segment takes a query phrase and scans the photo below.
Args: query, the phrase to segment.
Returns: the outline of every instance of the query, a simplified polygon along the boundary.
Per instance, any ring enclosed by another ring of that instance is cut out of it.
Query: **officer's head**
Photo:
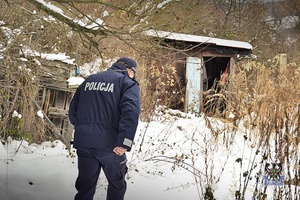
[[[133,59],[127,57],[123,57],[119,59],[118,58],[117,63],[119,63],[125,66],[127,70],[128,74],[129,77],[131,78],[135,78],[137,64],[136,63]]]

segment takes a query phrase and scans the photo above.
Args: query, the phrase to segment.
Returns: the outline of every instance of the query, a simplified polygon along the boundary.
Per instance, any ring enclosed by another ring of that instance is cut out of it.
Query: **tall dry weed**
[[[226,109],[228,113],[234,113],[235,128],[241,125],[247,128],[245,135],[245,140],[251,140],[257,150],[257,154],[261,155],[260,167],[257,175],[262,174],[264,170],[263,165],[268,162],[271,163],[280,163],[283,165],[286,184],[283,189],[277,189],[272,198],[277,199],[283,198],[286,199],[299,199],[299,190],[296,186],[300,186],[300,161],[299,157],[300,115],[300,66],[294,63],[283,65],[279,60],[277,56],[273,60],[267,63],[250,62],[242,65],[236,70],[231,72],[230,79],[231,85],[226,95],[227,99]],[[260,190],[262,182],[257,182],[256,190],[254,192],[254,197],[261,198],[261,194],[264,194],[265,190]],[[241,199],[244,196],[246,184],[243,190],[239,191]],[[243,179],[249,179],[254,176],[249,174]]]
[[[44,120],[37,116],[37,109],[35,106],[34,102],[38,100],[39,90],[39,68],[30,64],[26,65],[17,63],[13,66],[4,63],[1,69],[0,96],[0,139],[5,140],[9,137],[20,140],[24,139],[31,143],[32,142],[38,143],[43,142],[46,138]]]

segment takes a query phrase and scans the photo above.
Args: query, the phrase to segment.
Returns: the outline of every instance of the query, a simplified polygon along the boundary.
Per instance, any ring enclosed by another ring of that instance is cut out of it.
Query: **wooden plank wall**
[[[73,130],[74,130],[73,126],[69,121],[68,117],[68,113],[69,105],[73,95],[73,93],[68,91],[62,91],[54,89],[46,88],[45,96],[44,107],[43,106],[44,111],[53,124],[57,127],[57,129],[66,141],[67,143],[67,147],[72,139]]]

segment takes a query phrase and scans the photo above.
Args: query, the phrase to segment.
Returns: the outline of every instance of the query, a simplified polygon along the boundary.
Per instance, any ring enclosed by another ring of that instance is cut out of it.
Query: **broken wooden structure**
[[[61,138],[68,148],[70,148],[70,142],[73,136],[73,125],[69,121],[68,117],[68,113],[69,105],[74,94],[76,90],[76,87],[69,87],[67,80],[71,76],[75,76],[75,65],[71,63],[66,63],[59,60],[52,60],[40,59],[42,74],[40,78],[40,100],[38,103],[45,114],[46,122],[50,124],[51,129],[52,133],[58,137],[61,135]]]
[[[235,67],[239,56],[240,57],[250,56],[252,51],[252,47],[249,43],[245,42],[208,37],[161,31],[156,31],[150,30],[147,34],[157,40],[160,45],[167,48],[162,48],[166,59],[174,61],[172,65],[175,66],[179,80],[180,87],[185,89],[184,94],[184,101],[182,105],[178,104],[173,108],[177,109],[181,109],[184,111],[198,114],[204,111],[204,107],[207,102],[208,93],[213,89],[216,90],[216,82],[226,84],[227,77]],[[167,98],[171,98],[175,102],[181,102],[180,96],[176,95],[180,92],[174,92],[175,95],[169,94]],[[161,68],[164,62],[156,62],[157,68]]]

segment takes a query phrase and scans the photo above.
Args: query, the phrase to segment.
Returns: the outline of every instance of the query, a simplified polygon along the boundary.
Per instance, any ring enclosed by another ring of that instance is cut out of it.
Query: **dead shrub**
[[[287,178],[286,182],[287,186],[284,190],[278,190],[274,196],[275,200],[284,196],[284,199],[293,199],[293,195],[299,192],[297,188],[290,185],[295,185],[299,186],[300,181],[299,170],[299,153],[298,149],[299,145],[300,127],[300,68],[299,64],[292,63],[285,66],[278,61],[278,57],[275,57],[271,62],[265,63],[251,62],[240,65],[236,71],[232,71],[230,76],[231,86],[227,94],[226,114],[233,113],[235,118],[233,119],[234,127],[241,125],[247,129],[244,134],[245,140],[250,141],[257,152],[262,158],[259,165],[253,165],[258,167],[263,165],[263,163],[273,162],[282,164]],[[262,183],[257,182],[257,184],[253,195],[257,197],[265,192],[260,190]],[[247,176],[243,179],[251,179],[251,173],[253,169],[249,169]],[[245,187],[240,194],[244,195]],[[260,168],[260,174],[264,168]]]

